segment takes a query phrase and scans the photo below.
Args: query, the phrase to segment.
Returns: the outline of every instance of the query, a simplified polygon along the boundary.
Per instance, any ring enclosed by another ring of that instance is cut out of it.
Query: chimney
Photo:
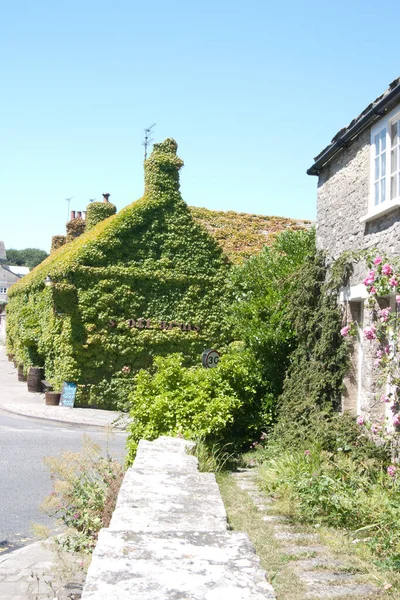
[[[103,196],[103,202],[108,203],[109,201],[110,194],[108,193],[104,193],[102,194]]]
[[[75,215],[76,215],[75,211],[71,211],[71,220],[75,219]]]
[[[82,212],[81,211],[77,211],[77,218],[82,218]]]
[[[87,211],[82,211],[82,216],[83,220],[86,220],[86,217]]]

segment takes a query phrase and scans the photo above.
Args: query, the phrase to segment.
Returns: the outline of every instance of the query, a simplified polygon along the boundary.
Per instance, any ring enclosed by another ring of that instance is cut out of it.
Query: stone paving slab
[[[140,534],[102,530],[95,552],[94,567],[90,569],[81,600],[122,600],[136,598],[143,600],[264,600],[276,598],[274,592],[266,580],[264,571],[260,568],[259,561],[247,536],[242,533],[221,532],[201,533],[176,532],[153,534]]]
[[[193,472],[188,474],[153,471],[150,467],[147,471],[128,470],[126,474],[110,524],[110,529],[129,529],[133,531],[172,531],[176,529],[191,531],[195,530],[199,531],[226,530],[226,513],[220,498],[220,493],[214,474]]]

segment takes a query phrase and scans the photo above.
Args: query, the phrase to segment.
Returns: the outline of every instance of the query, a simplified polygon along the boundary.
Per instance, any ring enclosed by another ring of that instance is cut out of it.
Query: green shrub
[[[66,234],[66,241],[67,243],[72,241],[83,234],[86,228],[86,221],[79,217],[71,220],[67,223],[66,228],[67,233]]]
[[[270,392],[276,397],[282,392],[282,387],[291,354],[296,347],[297,339],[292,316],[292,298],[296,289],[304,284],[298,274],[299,269],[315,250],[315,230],[306,231],[288,231],[278,235],[271,247],[264,247],[261,253],[251,258],[245,263],[233,269],[230,276],[231,293],[236,300],[230,307],[229,318],[235,337],[244,342],[261,366],[264,380],[268,384]]]
[[[212,444],[217,442],[221,445],[231,443],[236,449],[258,437],[261,429],[271,418],[271,397],[265,394],[260,372],[250,352],[236,345],[221,357],[218,367],[211,369],[196,367],[184,368],[182,354],[175,354],[165,358],[155,357],[155,374],[143,370],[136,376],[135,389],[130,398],[132,421],[128,443],[128,462],[133,461],[139,439],[153,440],[162,435],[179,435],[191,439],[201,438],[207,443]]]

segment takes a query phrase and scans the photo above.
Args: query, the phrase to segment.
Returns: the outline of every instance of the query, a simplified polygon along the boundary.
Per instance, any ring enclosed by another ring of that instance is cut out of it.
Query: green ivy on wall
[[[86,222],[86,230],[88,231],[92,229],[98,223],[111,216],[116,213],[116,206],[108,202],[94,202],[87,205]]]
[[[77,404],[110,408],[121,407],[127,379],[132,378],[137,369],[150,367],[154,356],[182,352],[188,365],[197,363],[203,350],[228,338],[223,323],[226,272],[229,264],[218,245],[203,226],[195,222],[179,191],[179,170],[184,162],[176,155],[177,145],[173,139],[156,145],[145,165],[145,194],[141,199],[94,225],[73,241],[60,247],[11,290],[7,322],[7,346],[26,370],[31,365],[44,367],[47,379],[59,390],[64,380],[78,382]],[[155,325],[164,321],[200,325],[200,331],[163,330]],[[143,330],[130,327],[128,321],[139,318],[150,319],[155,327]],[[49,274],[54,284],[45,288],[44,280]],[[108,203],[95,203],[110,207]]]

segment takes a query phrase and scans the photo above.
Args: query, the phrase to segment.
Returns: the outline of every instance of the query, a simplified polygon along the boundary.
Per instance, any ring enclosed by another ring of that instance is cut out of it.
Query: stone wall
[[[214,475],[210,473],[199,473],[197,459],[187,454],[186,449],[192,443],[176,438],[161,437],[153,442],[141,441],[134,464],[126,473],[109,528],[101,530],[83,591],[82,600],[184,600],[266,600],[276,598],[273,590],[266,580],[266,574],[261,568],[253,547],[246,534],[227,530],[226,514]]]
[[[360,223],[360,218],[366,216],[370,186],[370,129],[361,134],[348,148],[343,150],[336,159],[321,170],[318,185],[317,224],[317,246],[326,251],[329,257],[336,258],[345,250],[354,250],[367,249],[376,247],[390,255],[400,255],[400,210],[396,209],[367,223]],[[365,265],[361,263],[356,267],[351,284],[359,284],[365,276]]]

